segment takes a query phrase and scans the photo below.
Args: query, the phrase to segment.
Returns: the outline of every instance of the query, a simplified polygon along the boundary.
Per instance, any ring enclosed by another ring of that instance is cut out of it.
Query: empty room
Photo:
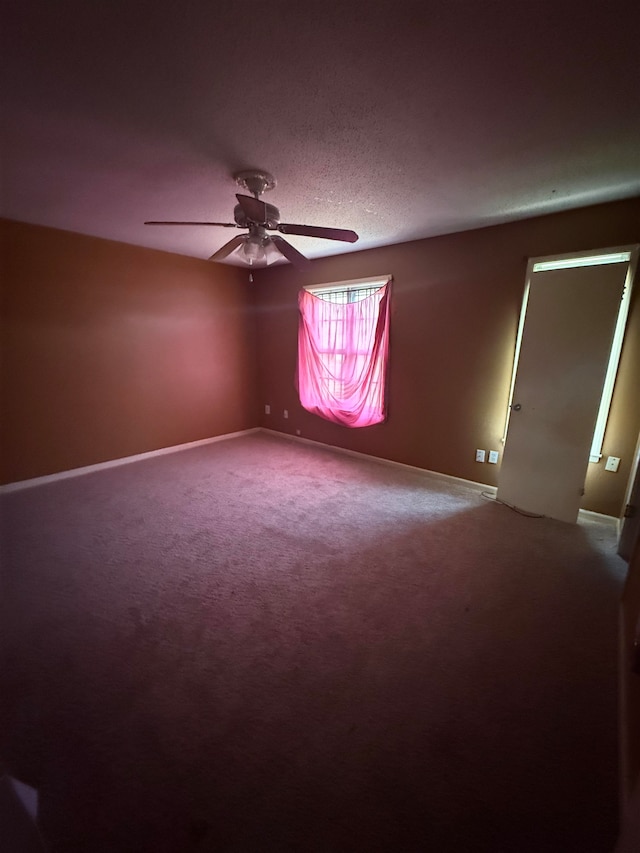
[[[59,853],[360,853],[629,853],[640,845],[640,535],[640,282],[640,134],[636,4],[619,2],[600,9],[573,2],[417,3],[87,3],[31,0],[4,8],[1,262],[0,561],[0,848]]]

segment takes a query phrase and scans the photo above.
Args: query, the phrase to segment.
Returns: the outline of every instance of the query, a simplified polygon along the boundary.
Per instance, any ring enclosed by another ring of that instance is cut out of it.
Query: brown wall
[[[640,198],[508,224],[318,260],[303,274],[286,265],[259,272],[253,295],[257,314],[260,410],[270,403],[272,415],[261,415],[262,426],[342,447],[495,486],[500,467],[473,461],[475,448],[500,450],[518,320],[528,257],[640,243]],[[297,291],[304,285],[393,274],[388,422],[356,431],[327,422],[301,409],[294,386],[297,337]],[[583,507],[606,514],[619,515],[640,423],[640,397],[638,390],[640,363],[640,295],[636,291],[603,453],[621,457],[619,473],[604,472],[604,464],[590,465]],[[289,420],[283,419],[283,409],[289,410]]]
[[[481,482],[496,484],[499,467],[473,462],[475,447],[499,450],[527,257],[640,242],[640,198],[510,224],[317,260],[304,275],[287,265],[259,272],[250,291],[242,270],[46,228],[2,221],[2,430],[0,481],[10,482],[259,425],[309,438]],[[388,422],[368,429],[350,430],[321,420],[301,409],[294,387],[297,327],[297,293],[301,285],[387,274],[394,275]],[[603,451],[623,459],[618,474],[605,472],[603,463],[589,466],[584,508],[619,515],[640,422],[640,293],[637,288]],[[272,415],[258,414],[270,402]]]
[[[248,312],[246,276],[234,268],[51,229],[5,221],[0,222],[2,241],[2,385],[1,482],[16,481],[256,426],[255,407],[255,356]]]

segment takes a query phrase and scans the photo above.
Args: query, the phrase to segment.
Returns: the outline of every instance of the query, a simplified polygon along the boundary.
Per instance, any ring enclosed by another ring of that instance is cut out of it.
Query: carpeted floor
[[[616,679],[617,608],[625,565],[614,554],[614,529],[596,522],[574,526],[516,514],[463,486],[263,434],[256,434],[5,495],[2,499],[2,689],[0,697],[0,747],[13,772],[41,788],[42,824],[53,853],[160,853],[237,851],[502,853],[609,853],[615,843],[617,806]]]

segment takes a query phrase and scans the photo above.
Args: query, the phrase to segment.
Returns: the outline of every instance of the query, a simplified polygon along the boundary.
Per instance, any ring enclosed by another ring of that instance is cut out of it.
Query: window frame
[[[346,292],[355,293],[359,291],[371,289],[373,291],[380,288],[392,281],[392,275],[386,275],[370,278],[366,278],[314,285],[306,285],[303,289],[308,292],[323,299],[323,294]],[[349,301],[359,301],[354,299]]]
[[[351,280],[303,286],[303,290],[324,301],[335,304],[344,305],[356,303],[369,297],[392,281],[392,275],[387,275]],[[327,357],[322,359],[323,375],[330,393],[338,399],[341,395],[342,389],[338,387],[338,383],[331,368],[330,363],[331,358],[343,358],[347,356],[354,356],[353,352],[342,351],[338,346],[320,350],[321,354]],[[371,382],[372,387],[384,388],[386,381],[386,376],[379,376]],[[357,352],[355,356],[365,358],[369,355],[368,351]],[[327,297],[345,294],[346,298],[342,299],[325,298]]]

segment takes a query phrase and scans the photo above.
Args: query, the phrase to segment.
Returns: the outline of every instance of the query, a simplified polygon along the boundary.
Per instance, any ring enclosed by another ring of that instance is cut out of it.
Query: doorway
[[[638,248],[634,246],[548,258],[535,258],[529,262],[513,369],[503,460],[498,486],[498,499],[523,510],[574,523],[577,519],[589,459],[596,463],[601,457],[602,443],[623,339]]]
[[[640,541],[640,437],[639,435],[634,455],[634,459],[624,501],[624,511],[618,546],[618,554],[629,563],[637,543]]]

